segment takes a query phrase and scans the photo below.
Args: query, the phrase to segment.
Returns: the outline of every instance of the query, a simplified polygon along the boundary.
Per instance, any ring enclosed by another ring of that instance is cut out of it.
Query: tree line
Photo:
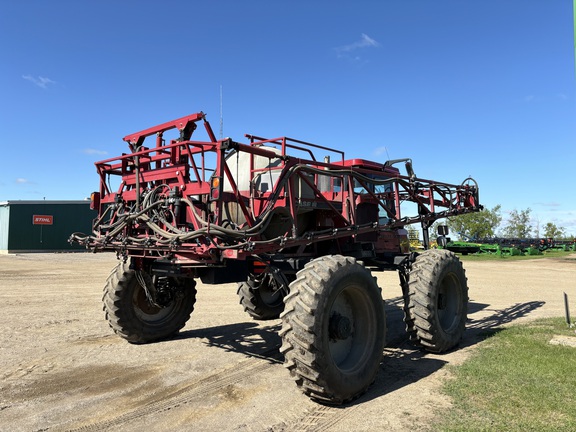
[[[568,236],[565,228],[557,225],[552,222],[541,224],[539,219],[533,220],[531,216],[532,210],[529,208],[521,210],[514,209],[510,213],[508,218],[502,226],[501,205],[497,205],[490,209],[486,208],[479,212],[465,214],[449,218],[445,221],[436,222],[433,230],[436,234],[436,225],[447,225],[452,235],[459,235],[461,239],[478,239],[499,237],[510,238],[552,238],[556,240],[567,239],[574,239],[574,236]]]

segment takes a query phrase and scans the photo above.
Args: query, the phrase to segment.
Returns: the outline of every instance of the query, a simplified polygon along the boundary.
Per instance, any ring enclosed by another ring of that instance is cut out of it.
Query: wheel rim
[[[258,290],[260,298],[263,304],[270,308],[274,308],[279,307],[283,305],[283,301],[284,293],[282,288],[282,284],[271,274],[266,274],[263,279],[258,282],[254,281],[255,288]]]
[[[443,278],[439,288],[437,304],[438,320],[441,327],[445,332],[449,332],[458,326],[460,320],[462,299],[461,298],[462,294],[459,281],[455,274],[451,273]]]
[[[275,291],[270,288],[270,286],[262,284],[259,289],[261,298],[264,304],[269,307],[273,308],[278,306],[283,303],[283,297],[280,289]]]
[[[166,307],[162,308],[152,305],[148,300],[144,289],[136,281],[132,299],[135,316],[141,321],[150,325],[162,325],[162,323],[173,315],[177,302],[173,301]]]
[[[376,315],[372,301],[365,291],[353,284],[342,289],[335,298],[330,308],[326,330],[329,336],[328,345],[330,355],[333,362],[342,373],[353,373],[362,367],[370,357],[371,349],[374,344],[376,332]]]

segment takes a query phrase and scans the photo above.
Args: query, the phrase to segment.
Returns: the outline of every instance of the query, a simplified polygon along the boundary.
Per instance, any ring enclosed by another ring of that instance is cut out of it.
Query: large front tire
[[[170,278],[170,284],[171,288],[170,299],[163,307],[150,303],[145,291],[137,280],[135,271],[129,268],[129,263],[120,263],[110,275],[104,288],[103,301],[103,309],[110,326],[114,332],[131,343],[139,344],[167,338],[175,334],[182,328],[191,316],[196,298],[195,280],[188,278]]]
[[[467,316],[468,294],[467,280],[461,263],[455,254],[447,250],[430,249],[417,256],[409,274],[408,291],[408,306],[405,317],[408,332],[413,339],[428,351],[438,353],[446,351],[457,345],[461,339],[464,332]]]
[[[361,396],[375,379],[383,353],[385,343],[386,325],[383,299],[375,279],[367,269],[353,258],[335,255],[318,258],[308,263],[290,286],[290,294],[285,298],[286,308],[282,316],[282,329],[280,333],[283,339],[281,351],[285,356],[285,365],[303,392],[312,399],[329,404],[340,404]]]

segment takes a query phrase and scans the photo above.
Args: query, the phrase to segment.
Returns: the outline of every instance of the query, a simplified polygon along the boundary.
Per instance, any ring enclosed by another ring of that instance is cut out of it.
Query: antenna
[[[223,102],[222,104],[223,94],[222,85],[220,85],[220,139],[223,139]]]

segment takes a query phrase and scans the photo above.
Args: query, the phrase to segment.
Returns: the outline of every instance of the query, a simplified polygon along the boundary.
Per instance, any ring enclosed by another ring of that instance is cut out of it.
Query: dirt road
[[[279,321],[257,323],[244,314],[235,294],[236,284],[198,286],[198,299],[191,319],[181,333],[172,340],[146,345],[131,345],[112,333],[104,319],[101,304],[102,287],[116,260],[113,255],[71,254],[30,254],[26,255],[0,255],[0,315],[3,321],[0,336],[0,431],[93,431],[114,430],[137,431],[333,431],[424,430],[438,409],[449,406],[451,402],[437,391],[449,375],[444,365],[461,363],[473,351],[483,330],[538,317],[564,315],[563,292],[576,304],[576,256],[564,260],[542,259],[525,261],[465,262],[470,291],[468,330],[460,348],[444,355],[430,355],[414,349],[406,340],[403,330],[397,275],[393,273],[377,274],[387,303],[388,343],[377,380],[366,395],[348,406],[337,408],[318,405],[301,394],[283,366],[280,353]]]

